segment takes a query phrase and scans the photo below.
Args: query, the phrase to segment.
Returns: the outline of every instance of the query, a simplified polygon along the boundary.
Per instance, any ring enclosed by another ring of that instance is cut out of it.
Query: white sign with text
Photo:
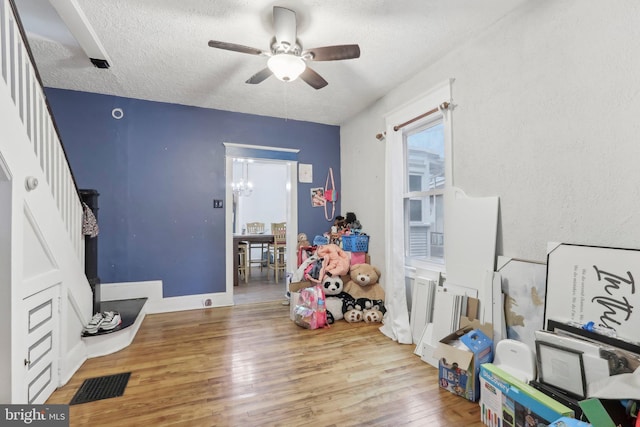
[[[566,244],[554,244],[548,250],[545,318],[562,322],[575,322],[582,324],[593,322],[597,325],[614,329],[618,338],[633,342],[640,341],[639,317],[640,303],[640,295],[636,292],[635,277],[640,277],[640,250],[612,248]]]

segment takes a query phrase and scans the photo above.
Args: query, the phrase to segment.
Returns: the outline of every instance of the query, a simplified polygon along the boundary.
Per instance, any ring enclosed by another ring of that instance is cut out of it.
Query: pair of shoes
[[[84,328],[83,330],[83,334],[90,334],[88,335],[96,334],[104,320],[104,317],[102,313],[96,313],[89,322]]]
[[[115,311],[106,311],[108,312],[96,313],[89,322],[83,329],[83,335],[93,335],[101,331],[109,331],[114,329],[122,323],[121,317],[119,313]]]
[[[103,321],[99,327],[100,330],[107,331],[112,330],[122,323],[120,314],[116,311],[108,311],[103,313]]]

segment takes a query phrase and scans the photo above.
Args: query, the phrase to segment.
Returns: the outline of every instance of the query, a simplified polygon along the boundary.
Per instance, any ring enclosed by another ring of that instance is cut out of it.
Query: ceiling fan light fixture
[[[306,66],[304,60],[300,57],[292,54],[282,53],[270,57],[267,63],[268,67],[279,80],[287,82],[289,81],[293,81],[299,77],[301,73],[305,70]]]

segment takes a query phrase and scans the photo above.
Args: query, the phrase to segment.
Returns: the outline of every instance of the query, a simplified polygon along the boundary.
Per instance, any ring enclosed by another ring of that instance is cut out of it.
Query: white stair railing
[[[0,71],[2,79],[7,86],[30,141],[34,153],[37,158],[48,183],[70,240],[80,262],[84,263],[84,240],[81,230],[83,210],[74,179],[47,104],[45,96],[36,70],[30,56],[10,0],[0,0]]]

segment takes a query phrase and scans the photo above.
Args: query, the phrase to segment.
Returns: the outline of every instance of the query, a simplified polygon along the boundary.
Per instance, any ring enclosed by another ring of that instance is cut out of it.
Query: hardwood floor
[[[284,278],[280,278],[279,282],[275,282],[273,272],[270,272],[265,268],[261,271],[259,267],[252,267],[249,282],[245,283],[244,279],[240,280],[238,286],[234,286],[234,303],[237,305],[260,302],[275,301],[285,301],[285,297],[286,287]]]
[[[437,370],[422,361],[413,353],[414,345],[399,345],[380,333],[377,324],[350,324],[341,320],[328,329],[308,330],[299,327],[288,319],[289,308],[279,300],[229,307],[147,315],[133,343],[127,348],[111,355],[88,360],[65,386],[55,391],[47,403],[69,403],[84,379],[125,372],[132,372],[124,396],[70,406],[70,426],[302,426],[351,426],[364,425],[387,426],[413,425],[418,426],[481,426],[479,406],[438,388]]]

